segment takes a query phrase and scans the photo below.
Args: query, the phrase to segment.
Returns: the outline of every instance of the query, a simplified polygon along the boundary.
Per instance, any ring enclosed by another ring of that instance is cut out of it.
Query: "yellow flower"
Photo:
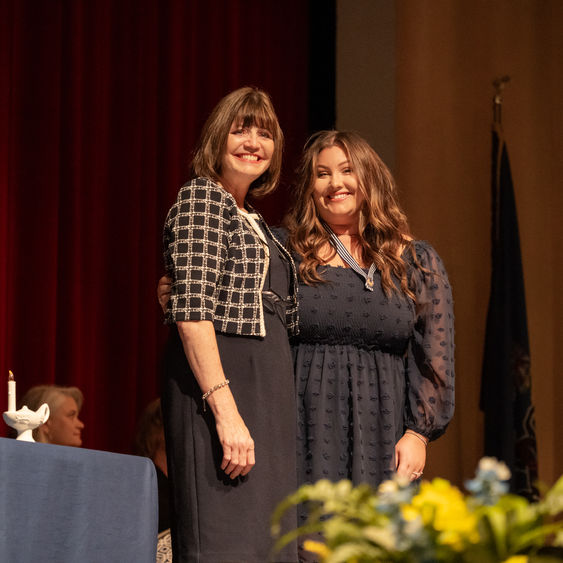
[[[402,505],[401,508],[401,514],[404,519],[408,522],[410,522],[416,520],[420,515],[420,511],[410,505]]]
[[[437,478],[430,482],[422,482],[420,491],[412,500],[412,507],[418,511],[422,518],[425,525],[431,525],[436,531],[440,532],[438,539],[439,543],[450,546],[457,550],[463,549],[464,541],[476,542],[480,539],[477,529],[477,520],[474,514],[469,511],[462,493],[446,480]],[[408,510],[403,510],[403,515],[408,514],[412,517]]]
[[[513,556],[503,562],[504,563],[528,563],[529,559],[528,556],[524,555],[516,555],[518,556]]]
[[[303,545],[305,550],[318,555],[323,559],[327,558],[331,553],[329,549],[325,544],[311,540],[305,540]]]

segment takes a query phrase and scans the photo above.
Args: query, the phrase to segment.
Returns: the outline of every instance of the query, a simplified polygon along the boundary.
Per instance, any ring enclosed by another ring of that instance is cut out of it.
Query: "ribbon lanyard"
[[[323,225],[330,235],[332,243],[341,259],[345,262],[357,273],[365,280],[365,288],[370,291],[373,291],[374,285],[374,275],[376,268],[375,264],[372,263],[367,273],[367,275],[337,236],[327,224],[323,222]]]

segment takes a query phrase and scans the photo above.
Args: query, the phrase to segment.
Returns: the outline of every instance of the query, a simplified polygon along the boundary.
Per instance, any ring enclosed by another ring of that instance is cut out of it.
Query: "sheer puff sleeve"
[[[455,402],[454,391],[455,372],[454,367],[454,319],[452,294],[446,271],[440,258],[431,245],[425,242],[415,241],[414,246],[416,257],[416,262],[411,258],[410,286],[416,297],[414,331],[407,350],[406,366],[407,392],[405,414],[405,427],[413,430],[433,441],[443,434],[453,415]]]
[[[165,222],[164,235],[164,255],[166,271],[173,279],[169,306],[165,322],[169,323],[192,320],[213,320],[215,308],[215,293],[217,282],[221,275],[227,252],[230,213],[225,191],[213,182],[204,178],[196,178],[181,188],[178,199],[171,209]]]

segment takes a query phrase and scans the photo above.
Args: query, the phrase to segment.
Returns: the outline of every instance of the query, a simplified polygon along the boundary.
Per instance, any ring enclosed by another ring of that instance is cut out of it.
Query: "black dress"
[[[169,464],[169,475],[174,492],[171,509],[174,562],[224,563],[229,562],[264,563],[268,561],[297,562],[296,547],[294,543],[272,557],[273,543],[270,532],[270,518],[277,504],[297,488],[296,454],[295,449],[296,421],[295,392],[291,356],[283,310],[264,296],[265,338],[216,333],[222,364],[240,413],[255,442],[256,465],[247,476],[231,480],[220,469],[222,449],[218,441],[213,414],[202,409],[201,391],[189,367],[176,328],[172,329],[166,352],[167,377],[163,397],[163,408]],[[284,299],[288,295],[289,267],[274,244],[269,240],[270,264],[264,288],[269,288]],[[287,516],[286,529],[296,527],[296,515],[292,513]]]
[[[299,284],[300,334],[292,343],[298,400],[298,463],[301,483],[326,478],[331,480],[350,479],[354,484],[367,483],[375,486],[392,475],[395,468],[394,447],[406,429],[410,428],[432,440],[440,436],[454,414],[454,357],[453,300],[446,272],[437,252],[425,241],[413,241],[417,262],[405,251],[409,272],[410,286],[416,296],[417,305],[402,294],[385,295],[376,271],[374,292],[364,289],[364,280],[350,268],[320,267],[326,282],[315,287]]]

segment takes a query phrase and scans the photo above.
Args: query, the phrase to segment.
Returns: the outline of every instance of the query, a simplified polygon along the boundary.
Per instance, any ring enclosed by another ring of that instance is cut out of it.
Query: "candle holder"
[[[15,429],[18,433],[17,440],[35,442],[32,433],[33,430],[48,420],[50,414],[50,410],[47,403],[43,403],[36,411],[31,410],[25,405],[20,409],[16,411],[4,411],[3,416],[4,420],[7,425]]]

